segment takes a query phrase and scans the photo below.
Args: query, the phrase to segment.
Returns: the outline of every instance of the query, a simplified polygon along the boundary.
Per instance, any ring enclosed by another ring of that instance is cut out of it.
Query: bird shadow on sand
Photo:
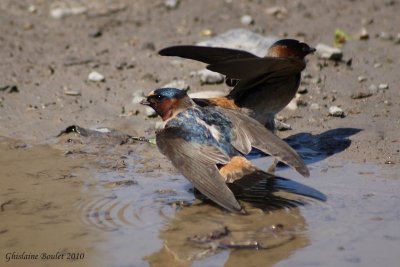
[[[343,151],[351,145],[351,140],[348,138],[362,131],[362,129],[352,128],[335,128],[322,133],[314,135],[310,133],[300,133],[290,136],[284,140],[301,155],[308,165],[325,159],[335,154],[339,153]]]
[[[276,177],[273,179],[269,179],[261,182],[245,191],[241,194],[236,196],[237,198],[250,203],[253,206],[265,210],[273,210],[305,205],[312,199],[324,202],[327,198],[323,193],[309,186],[292,180],[280,177]],[[343,151],[351,145],[350,137],[363,130],[355,128],[335,128],[319,134],[303,133],[296,134],[284,139],[288,144],[300,154],[307,164],[318,162]],[[253,159],[266,156],[258,151],[252,151],[251,159]],[[279,168],[288,166],[283,164],[278,164]]]
[[[351,145],[351,141],[349,137],[356,134],[363,129],[351,128],[335,128],[322,133],[314,135],[310,133],[298,133],[283,139],[286,142],[302,157],[307,164],[309,164],[321,161],[335,154],[342,152]],[[254,159],[267,156],[269,156],[256,149],[253,149],[249,156],[250,159]],[[281,167],[286,165],[280,163],[278,166]]]

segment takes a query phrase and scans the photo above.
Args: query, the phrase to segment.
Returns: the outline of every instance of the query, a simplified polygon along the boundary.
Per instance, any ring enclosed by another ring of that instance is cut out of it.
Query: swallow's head
[[[268,53],[267,56],[276,57],[293,57],[303,59],[305,58],[305,56],[316,51],[316,49],[309,46],[308,44],[297,41],[299,40],[289,39],[283,39],[276,42],[268,49]]]
[[[158,115],[162,117],[163,120],[166,120],[170,118],[175,114],[176,114],[178,110],[184,109],[194,104],[187,94],[185,90],[181,90],[176,88],[159,88],[149,93],[146,99],[142,100],[141,104],[150,106],[155,110]]]

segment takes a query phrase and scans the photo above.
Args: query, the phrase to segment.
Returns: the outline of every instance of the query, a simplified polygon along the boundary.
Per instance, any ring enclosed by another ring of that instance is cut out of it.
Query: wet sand
[[[123,157],[123,163],[113,165],[122,155],[140,146],[147,150],[156,148],[148,144],[130,144],[110,149],[111,144],[102,147],[93,142],[89,153],[80,149],[87,139],[69,134],[63,138],[69,145],[66,153],[46,145],[31,146],[5,138],[1,140],[0,161],[3,166],[0,173],[4,184],[1,188],[1,221],[0,225],[2,260],[6,266],[62,266],[167,266],[233,266],[291,266],[295,265],[344,266],[355,264],[362,266],[374,266],[383,261],[392,266],[396,265],[399,242],[398,223],[400,214],[397,210],[400,200],[397,193],[400,189],[399,180],[396,176],[396,169],[385,173],[376,165],[322,160],[310,164],[311,178],[304,179],[287,168],[278,170],[277,174],[286,177],[293,177],[296,181],[318,189],[327,196],[327,201],[309,200],[305,206],[263,211],[243,202],[249,214],[245,216],[227,213],[207,202],[195,201],[189,183],[181,176],[172,172],[167,165],[151,171],[143,171],[148,161],[141,157]],[[43,260],[5,259],[13,253],[47,255],[62,254],[64,258]],[[209,242],[192,242],[194,237],[201,238],[226,227],[230,231],[227,235]],[[252,161],[261,168],[271,165],[271,159],[261,158]],[[72,261],[65,258],[71,255],[78,255],[85,258]],[[82,140],[79,144],[72,144],[71,139]],[[235,244],[235,248],[230,249],[228,244]],[[250,248],[257,243],[258,250]]]

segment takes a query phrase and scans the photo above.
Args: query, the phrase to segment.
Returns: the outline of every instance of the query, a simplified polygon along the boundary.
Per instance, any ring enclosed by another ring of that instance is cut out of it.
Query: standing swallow
[[[265,153],[273,156],[278,160],[287,164],[304,176],[309,176],[309,172],[300,156],[288,145],[278,137],[255,120],[241,112],[216,106],[210,106],[202,107],[198,105],[187,95],[186,91],[173,88],[161,88],[151,92],[141,103],[154,109],[164,122],[164,127],[156,133],[156,143],[159,149],[186,178],[191,181],[196,189],[216,203],[230,211],[240,212],[242,209],[230,188],[226,184],[232,184],[235,190],[249,187],[261,179],[269,178],[273,176],[257,168],[244,157],[254,148],[258,149]]]
[[[306,44],[293,39],[284,39],[276,42],[269,48],[265,57],[261,58],[251,53],[245,51],[225,48],[215,47],[192,46],[188,45],[167,47],[159,51],[159,54],[165,56],[177,56],[203,62],[208,64],[207,69],[226,75],[226,85],[234,87],[228,95],[222,98],[192,99],[201,106],[210,105],[218,105],[228,108],[237,109],[237,108],[246,110],[249,115],[254,118],[270,130],[275,130],[275,124],[274,120],[275,114],[282,110],[292,99],[295,95],[300,84],[301,72],[306,67],[305,56],[316,51],[315,49]]]

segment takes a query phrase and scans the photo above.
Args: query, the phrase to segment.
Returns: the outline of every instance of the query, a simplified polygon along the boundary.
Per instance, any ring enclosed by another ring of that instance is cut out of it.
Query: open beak
[[[147,99],[143,99],[140,103],[140,104],[149,106],[150,104],[150,103]]]

